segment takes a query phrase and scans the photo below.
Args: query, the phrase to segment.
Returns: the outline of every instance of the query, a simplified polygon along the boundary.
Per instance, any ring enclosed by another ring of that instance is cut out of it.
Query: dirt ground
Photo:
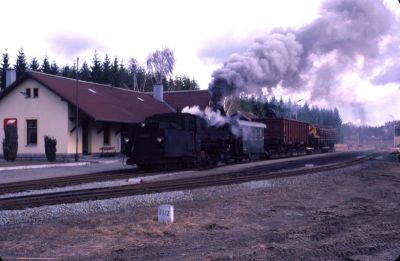
[[[174,202],[176,222],[170,225],[159,225],[156,221],[156,207],[146,207],[112,213],[100,214],[90,217],[51,221],[45,224],[25,225],[16,227],[0,228],[0,256],[7,261],[23,257],[71,260],[270,260],[394,260],[400,256],[400,164],[393,159],[378,160],[365,164],[356,171],[350,169],[341,172],[317,174],[309,178],[295,178],[289,182],[277,183],[272,186],[245,191],[238,194],[221,195],[193,201]]]

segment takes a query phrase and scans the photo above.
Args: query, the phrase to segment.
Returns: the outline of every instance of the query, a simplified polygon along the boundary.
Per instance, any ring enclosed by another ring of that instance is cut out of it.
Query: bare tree
[[[156,84],[162,84],[163,77],[171,77],[173,72],[175,61],[174,55],[172,50],[168,48],[164,48],[163,50],[156,50],[154,53],[150,54],[146,62],[148,71],[153,74]]]
[[[235,96],[229,96],[231,97],[226,97],[224,100],[224,109],[225,111],[227,116],[230,116],[236,113],[240,108],[240,101],[239,97]]]
[[[132,76],[133,86],[133,90],[138,91],[140,90],[139,85],[138,87],[137,75],[139,67],[139,63],[138,62],[135,58],[131,57],[128,63],[128,69]]]

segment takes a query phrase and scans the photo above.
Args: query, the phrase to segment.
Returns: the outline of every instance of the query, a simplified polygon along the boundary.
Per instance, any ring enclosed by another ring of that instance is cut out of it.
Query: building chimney
[[[163,86],[161,85],[154,85],[153,88],[153,98],[154,98],[159,101],[162,102],[163,102]]]
[[[6,69],[6,88],[7,88],[16,81],[16,70],[11,68],[7,68],[9,69]]]

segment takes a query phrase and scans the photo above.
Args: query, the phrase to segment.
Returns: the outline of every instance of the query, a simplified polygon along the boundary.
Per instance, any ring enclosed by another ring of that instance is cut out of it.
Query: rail
[[[174,180],[159,181],[147,183],[143,183],[131,185],[81,190],[25,196],[5,198],[0,199],[0,210],[6,210],[19,209],[49,205],[80,202],[90,200],[97,200],[145,194],[157,193],[170,191],[194,189],[210,186],[219,186],[262,180],[303,175],[324,171],[339,169],[360,163],[370,158],[368,155],[364,157],[344,162],[322,166],[294,170],[283,172],[278,172],[266,173],[268,166],[262,166],[250,168],[244,171],[216,175]]]

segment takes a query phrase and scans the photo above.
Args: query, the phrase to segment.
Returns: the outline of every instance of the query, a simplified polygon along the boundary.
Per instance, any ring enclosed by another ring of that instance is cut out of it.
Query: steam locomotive
[[[123,152],[127,157],[127,165],[137,164],[139,168],[147,170],[168,165],[180,166],[184,167],[202,165],[215,164],[219,161],[227,162],[240,160],[244,158],[258,158],[265,155],[264,148],[264,140],[263,131],[266,127],[264,123],[242,121],[237,119],[215,126],[210,126],[209,122],[203,118],[199,116],[186,113],[167,113],[163,114],[158,114],[147,118],[144,122],[130,125],[126,134],[125,142],[123,148]]]
[[[127,164],[131,165],[136,164],[141,169],[148,170],[169,165],[184,167],[203,165],[214,165],[218,162],[240,161],[244,159],[253,159],[266,158],[272,155],[285,154],[296,152],[305,152],[310,153],[314,151],[326,152],[332,150],[336,141],[336,130],[331,128],[325,128],[294,120],[281,118],[259,119],[255,121],[244,121],[234,117],[222,124],[212,126],[207,120],[200,116],[187,113],[168,113],[158,114],[147,118],[144,122],[130,125],[126,133],[122,151],[127,157]]]

